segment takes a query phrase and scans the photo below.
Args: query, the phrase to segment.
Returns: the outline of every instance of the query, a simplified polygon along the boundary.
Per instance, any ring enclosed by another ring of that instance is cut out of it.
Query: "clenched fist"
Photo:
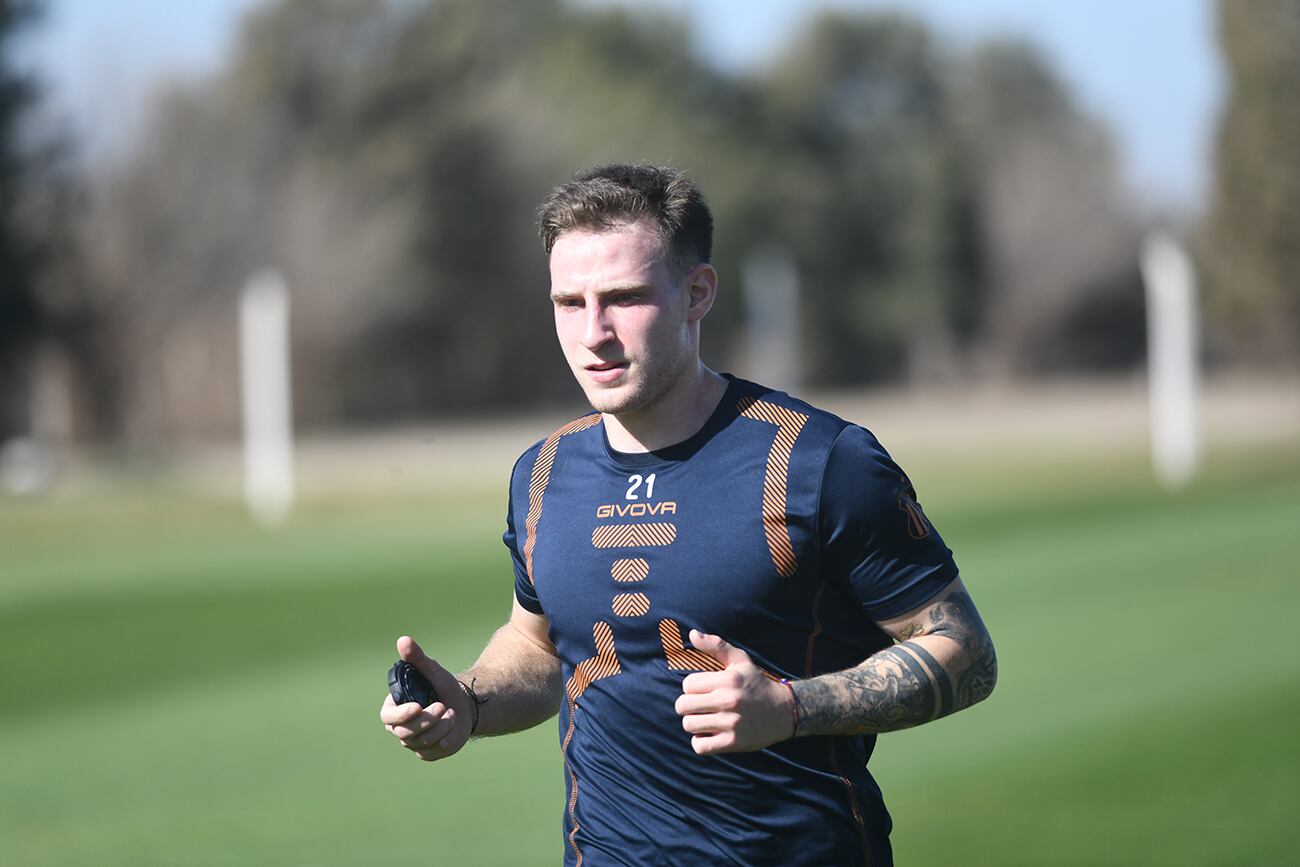
[[[725,665],[724,670],[692,673],[683,680],[683,694],[676,699],[675,710],[682,718],[683,729],[692,735],[691,745],[697,754],[708,755],[717,753],[755,751],[792,737],[795,732],[795,711],[792,692],[787,686],[752,662],[748,654],[719,637],[691,629],[689,637],[694,647]]]

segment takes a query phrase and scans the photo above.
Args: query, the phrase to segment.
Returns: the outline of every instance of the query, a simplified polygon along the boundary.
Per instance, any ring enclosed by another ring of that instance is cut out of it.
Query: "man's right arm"
[[[442,700],[422,709],[413,703],[398,706],[388,697],[380,711],[385,727],[407,747],[428,762],[454,755],[469,740],[474,719],[474,707],[460,683],[468,685],[478,699],[478,723],[472,734],[476,736],[500,735],[530,728],[557,714],[562,690],[560,661],[549,638],[547,618],[525,610],[516,599],[509,621],[495,632],[475,664],[458,676],[453,676],[425,654],[413,640],[404,637],[398,641],[399,655],[417,667],[431,682]]]
[[[459,676],[479,697],[480,713],[476,736],[488,736],[511,733],[533,727],[551,718],[558,712],[562,690],[560,661],[548,635],[549,623],[545,616],[532,613],[514,601],[510,620],[495,633],[475,664]]]

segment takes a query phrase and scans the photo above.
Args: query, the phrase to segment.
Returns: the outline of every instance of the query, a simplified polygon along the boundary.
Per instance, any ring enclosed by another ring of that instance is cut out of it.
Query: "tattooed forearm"
[[[937,704],[929,676],[915,657],[903,650],[900,645],[882,650],[857,667],[838,673],[792,683],[799,706],[798,735],[819,734],[858,734],[907,728],[935,718]]]
[[[939,718],[981,701],[991,692],[996,681],[996,659],[992,642],[968,594],[960,590],[947,595],[923,611],[921,617],[894,631],[904,641],[877,653],[853,669],[795,682],[793,686],[800,708],[798,735],[831,734],[862,734],[903,729]]]

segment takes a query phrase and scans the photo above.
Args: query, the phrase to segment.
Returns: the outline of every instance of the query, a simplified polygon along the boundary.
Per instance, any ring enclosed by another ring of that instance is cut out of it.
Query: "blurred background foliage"
[[[1253,354],[1276,363],[1294,363],[1300,353],[1300,112],[1296,109],[1300,87],[1300,4],[1292,0],[1256,0],[1237,4],[1224,0],[1219,7],[1219,40],[1230,83],[1229,99],[1219,127],[1216,155],[1217,201],[1208,226],[1215,291],[1210,298],[1215,319],[1230,347],[1250,346]]]
[[[575,396],[549,332],[545,263],[533,230],[533,208],[550,186],[587,164],[618,159],[676,163],[699,177],[716,210],[723,295],[710,323],[706,361],[743,370],[744,299],[736,286],[749,253],[773,242],[787,248],[801,277],[803,367],[809,385],[997,382],[1062,374],[1129,372],[1143,359],[1145,334],[1136,250],[1153,218],[1126,203],[1108,130],[1081,107],[1049,59],[1027,42],[1001,36],[954,47],[907,13],[826,11],[813,17],[764,68],[725,74],[694,48],[686,22],[670,14],[537,1],[274,0],[248,14],[234,52],[220,73],[161,93],[146,132],[125,158],[89,169],[66,158],[76,141],[31,141],[22,124],[37,91],[5,60],[0,85],[0,435],[23,433],[42,387],[66,392],[74,437],[146,446],[232,434],[238,427],[235,297],[250,272],[269,266],[283,270],[292,288],[295,421],[306,430],[571,401]],[[1219,16],[1230,91],[1219,140],[1215,202],[1207,214],[1161,215],[1197,240],[1207,264],[1210,359],[1221,366],[1294,364],[1300,351],[1300,298],[1294,277],[1300,243],[1299,7],[1289,0],[1222,3]],[[36,10],[31,3],[0,0],[0,48],[7,59]]]

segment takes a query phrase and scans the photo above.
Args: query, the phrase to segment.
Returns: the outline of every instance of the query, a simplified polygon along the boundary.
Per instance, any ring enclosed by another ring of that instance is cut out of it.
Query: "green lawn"
[[[477,742],[452,761],[426,766],[393,745],[376,717],[395,636],[410,631],[451,666],[467,665],[510,606],[509,566],[499,540],[503,489],[439,498],[315,502],[304,506],[287,529],[273,534],[250,527],[239,509],[154,491],[30,503],[0,502],[0,864],[557,864],[564,793],[554,724],[511,738]],[[1300,655],[1292,647],[1289,622],[1300,610],[1300,449],[1214,457],[1203,480],[1182,495],[1158,491],[1136,455],[967,462],[900,455],[957,557],[999,647],[1001,683],[987,704],[930,726],[881,738],[873,765],[895,817],[894,845],[901,864],[1291,864],[1300,859],[1300,834],[1288,818],[1300,801]]]

